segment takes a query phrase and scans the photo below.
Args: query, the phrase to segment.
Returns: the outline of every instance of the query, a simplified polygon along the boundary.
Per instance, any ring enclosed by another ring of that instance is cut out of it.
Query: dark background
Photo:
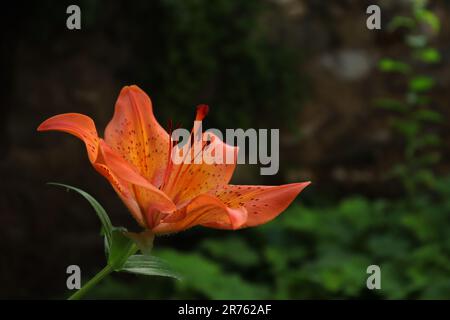
[[[78,140],[61,133],[36,133],[37,125],[52,115],[74,111],[93,117],[100,135],[112,116],[114,103],[122,86],[136,83],[151,96],[157,118],[166,129],[170,120],[190,129],[197,103],[211,105],[205,126],[217,128],[281,128],[280,172],[275,176],[261,177],[257,166],[240,166],[233,179],[233,183],[276,184],[310,180],[314,182],[277,221],[256,229],[228,232],[198,228],[156,240],[155,254],[165,259],[187,277],[181,284],[169,279],[116,274],[100,284],[90,298],[274,298],[278,299],[299,298],[450,298],[450,200],[449,157],[450,1],[430,1],[423,9],[433,14],[421,19],[417,14],[418,1],[330,1],[308,0],[237,1],[233,0],[80,1],[82,30],[66,29],[66,8],[75,1],[44,1],[2,5],[2,26],[0,156],[0,298],[66,298],[66,266],[79,264],[85,281],[105,264],[98,220],[89,205],[78,195],[45,184],[50,181],[66,183],[88,191],[106,208],[114,224],[136,229],[136,225],[108,183],[91,168],[84,147]],[[366,29],[366,7],[377,2],[382,7],[382,30]],[[377,263],[382,269],[382,290],[371,291],[366,288],[366,267]],[[393,26],[393,21],[416,21],[414,27]],[[426,43],[413,45],[412,37]]]

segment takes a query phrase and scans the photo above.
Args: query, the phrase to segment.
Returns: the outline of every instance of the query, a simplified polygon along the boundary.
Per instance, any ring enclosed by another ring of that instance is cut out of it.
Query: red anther
[[[196,116],[195,120],[197,121],[201,121],[205,118],[209,111],[209,106],[204,104],[200,104],[202,105],[198,105],[196,111]]]

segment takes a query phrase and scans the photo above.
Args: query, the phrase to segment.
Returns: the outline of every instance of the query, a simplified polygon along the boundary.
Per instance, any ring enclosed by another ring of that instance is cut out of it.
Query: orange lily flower
[[[128,208],[139,225],[155,234],[162,234],[180,231],[198,225],[222,229],[238,229],[263,224],[273,219],[282,212],[310,182],[296,183],[277,186],[228,185],[237,163],[228,164],[186,163],[176,164],[171,161],[171,154],[177,146],[173,146],[172,138],[159,124],[153,115],[151,99],[138,86],[125,86],[121,91],[115,106],[115,114],[105,129],[104,139],[99,138],[94,122],[90,117],[76,113],[59,114],[46,120],[38,127],[38,131],[46,131],[53,130],[67,132],[79,138],[85,143],[89,159],[94,168],[110,182],[116,192]],[[237,148],[227,145],[219,139],[213,139],[211,143],[220,148],[237,153]],[[196,121],[202,121],[209,109],[203,105],[197,108]]]

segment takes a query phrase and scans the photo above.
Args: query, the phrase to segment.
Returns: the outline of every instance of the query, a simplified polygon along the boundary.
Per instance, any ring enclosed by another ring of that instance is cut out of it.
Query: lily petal
[[[105,141],[110,146],[138,170],[140,174],[152,183],[161,175],[161,168],[165,168],[167,164],[169,149],[169,135],[159,124],[154,116],[151,101],[147,94],[137,86],[133,85],[131,86],[126,86],[122,89],[116,102],[114,116],[107,126],[105,132]]]
[[[108,180],[114,189],[126,206],[130,211],[132,215],[139,224],[140,225],[145,228],[146,224],[143,214],[136,200],[132,187],[130,183],[121,179],[114,174],[107,165],[98,162],[93,164],[94,168]]]
[[[273,219],[286,209],[299,193],[311,183],[309,182],[295,183],[278,186],[256,186],[234,185],[228,185],[213,193],[227,206],[233,208],[245,208],[248,214],[247,221],[242,227],[250,227],[263,224]],[[212,223],[203,224],[208,227],[223,229],[231,229],[230,227],[222,224],[213,222]]]
[[[89,117],[85,115],[76,113],[67,113],[54,116],[45,121],[38,127],[37,131],[61,131],[72,134],[80,139],[85,143],[89,158],[92,164],[95,162],[97,157],[99,140],[94,121]]]
[[[181,231],[197,225],[207,225],[211,224],[220,226],[224,229],[239,229],[247,222],[247,211],[244,207],[236,208],[227,207],[224,203],[214,196],[206,194],[203,194],[198,196],[194,199],[184,208],[182,213],[177,215],[182,216],[182,219],[177,219],[177,221],[169,224],[164,218],[162,222],[153,229],[154,232],[159,234],[164,233],[169,233]]]
[[[106,178],[110,182],[114,189],[121,199],[129,209],[134,217],[140,225],[145,226],[144,219],[139,207],[134,199],[134,194],[130,188],[130,184],[116,176],[105,163],[104,158],[101,152],[99,152],[100,146],[100,140],[98,136],[94,121],[88,116],[76,113],[68,113],[66,114],[57,115],[46,120],[38,127],[38,131],[50,131],[52,130],[65,132],[73,135],[79,138],[85,143],[89,158],[90,161],[96,170]]]
[[[145,178],[138,173],[136,169],[119,154],[105,143],[102,139],[100,143],[103,158],[107,166],[114,174],[116,176],[122,180],[132,184],[135,198],[136,198],[143,212],[148,212],[149,208],[150,207],[164,213],[174,212],[176,209],[175,205],[167,195],[152,184]]]

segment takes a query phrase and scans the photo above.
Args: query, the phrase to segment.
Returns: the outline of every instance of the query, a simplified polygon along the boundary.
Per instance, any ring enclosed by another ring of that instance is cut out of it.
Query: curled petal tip
[[[56,119],[60,118],[59,114],[58,116],[54,116],[45,120],[37,127],[37,131],[41,132],[42,131],[54,130],[54,126],[55,128],[56,126],[54,123]]]
[[[134,84],[132,85],[127,86],[123,87],[129,90],[136,91],[142,91],[139,86],[138,86]]]
[[[309,185],[313,182],[309,181],[305,181],[305,182],[300,183],[303,184],[304,187],[310,186]]]
[[[311,181],[306,181],[304,182],[292,183],[284,186],[288,187],[290,186],[294,188],[290,190],[297,190],[298,193],[302,192],[303,190],[311,184]]]
[[[38,126],[37,131],[62,131],[73,135],[84,141],[88,152],[89,158],[91,162],[95,161],[97,154],[98,135],[93,120],[88,116],[76,113],[67,113],[65,114],[60,114],[47,119]]]
[[[125,85],[127,86],[123,86],[120,92],[120,94],[129,93],[127,92],[134,91],[140,91],[141,89],[136,85]]]

